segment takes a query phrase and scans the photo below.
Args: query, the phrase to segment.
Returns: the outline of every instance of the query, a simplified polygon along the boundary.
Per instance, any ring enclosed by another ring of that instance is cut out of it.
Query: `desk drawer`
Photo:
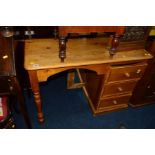
[[[133,65],[124,65],[126,66],[122,65],[124,66],[111,67],[111,71],[108,79],[108,82],[113,82],[118,81],[131,79],[135,79],[140,78],[143,74],[147,65],[146,62],[145,64]]]
[[[131,94],[128,94],[124,95],[115,97],[107,98],[101,100],[99,106],[99,108],[109,107],[112,106],[127,105],[131,96]]]
[[[9,81],[8,77],[0,77],[0,94],[6,93],[10,92],[10,85],[8,79]]]
[[[126,93],[131,93],[133,90],[137,82],[137,80],[129,80],[131,81],[124,82],[114,83],[106,84],[103,91],[102,97],[104,97],[110,95],[115,95],[124,93],[128,94]]]

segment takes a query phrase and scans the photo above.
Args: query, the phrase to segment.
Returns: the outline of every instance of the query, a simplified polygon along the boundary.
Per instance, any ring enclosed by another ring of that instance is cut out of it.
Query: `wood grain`
[[[116,106],[119,106],[128,107],[128,103],[131,96],[131,94],[126,94],[124,95],[120,95],[115,97],[115,96],[110,97],[112,98],[106,98],[100,101],[99,107],[97,108],[101,109],[99,108],[109,107],[113,107],[111,108],[116,109]]]
[[[139,80],[143,74],[147,65],[147,60],[152,58],[152,55],[148,53],[145,49],[141,49],[126,51],[117,52],[115,55],[111,56],[110,57],[109,52],[106,47],[107,43],[107,39],[99,38],[80,38],[78,39],[69,39],[67,45],[67,57],[63,63],[60,60],[58,56],[59,48],[59,44],[58,40],[54,39],[36,39],[29,41],[25,41],[25,67],[29,72],[29,74],[37,108],[38,110],[38,117],[40,122],[43,121],[43,115],[41,105],[41,101],[38,83],[42,81],[46,81],[49,77],[55,74],[59,73],[63,71],[74,69],[78,70],[78,74],[80,78],[80,82],[84,83],[86,85],[81,85],[88,100],[90,104],[92,110],[95,115],[102,112],[113,111],[124,108],[127,108],[129,100],[137,80]],[[116,87],[122,86],[121,82],[125,91],[122,93],[117,93],[113,87],[118,86]],[[104,91],[104,87],[107,88],[106,96],[103,97]],[[86,74],[80,75],[80,70],[84,70]],[[133,83],[129,80],[135,80]]]
[[[100,32],[115,32],[120,35],[123,34],[125,27],[126,26],[59,26],[59,36],[67,36],[68,33],[85,33]]]
[[[59,46],[58,41],[59,40],[51,39],[35,39],[30,41],[26,41],[25,44],[25,63],[24,65],[27,70],[36,70],[40,69],[57,68],[73,66],[86,65],[95,64],[110,63],[127,61],[136,60],[140,60],[151,59],[152,57],[145,49],[127,51],[117,52],[112,58],[109,54],[109,52],[106,48],[107,39],[99,38],[98,39],[94,38],[95,39],[70,39],[68,40],[67,49],[68,49],[67,54],[68,55],[64,63],[61,63],[58,57]]]
[[[122,94],[127,93],[132,93],[133,90],[137,82],[137,78],[136,80],[123,81],[114,83],[115,84],[111,83],[105,84],[103,89],[102,98],[109,96]]]
[[[144,63],[136,65],[126,65],[115,67],[111,67],[111,71],[108,79],[108,82],[114,82],[124,80],[139,79],[144,73],[145,69],[147,66],[147,64],[146,63],[142,64]]]

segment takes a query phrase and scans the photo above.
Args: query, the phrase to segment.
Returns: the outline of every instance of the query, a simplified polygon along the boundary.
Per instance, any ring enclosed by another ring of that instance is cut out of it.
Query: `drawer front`
[[[111,67],[111,71],[108,79],[108,82],[113,82],[123,80],[133,79],[140,78],[143,74],[147,65],[148,64],[143,64],[141,65],[131,65],[127,66],[115,67]]]
[[[131,94],[127,94],[129,95],[124,95],[123,97],[123,95],[118,97],[108,98],[104,99],[100,101],[99,108],[102,108],[110,106],[115,106],[123,104],[128,104],[129,100],[131,96]]]
[[[0,94],[1,94],[5,93],[10,92],[10,88],[9,81],[7,80],[10,80],[6,77],[0,77]]]
[[[135,87],[135,86],[137,82],[137,80],[133,80],[126,82],[114,83],[106,84],[103,91],[102,97],[106,97],[105,96],[116,94],[115,95],[124,93],[128,94],[126,93],[131,93]]]

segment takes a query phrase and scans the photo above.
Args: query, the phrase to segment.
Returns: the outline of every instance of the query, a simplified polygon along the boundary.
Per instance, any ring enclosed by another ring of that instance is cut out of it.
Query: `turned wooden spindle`
[[[66,37],[67,37],[69,33],[96,33],[107,32],[111,32],[115,33],[115,34],[111,42],[110,52],[110,56],[111,55],[115,54],[115,50],[116,51],[119,44],[119,39],[120,37],[124,32],[125,27],[123,26],[60,26],[58,27],[59,35],[59,56],[61,60],[61,62],[64,62],[64,60],[66,57]]]
[[[32,92],[33,90],[34,99],[37,109],[38,120],[41,124],[44,120],[44,118],[42,110],[42,106],[40,92],[38,80],[36,71],[32,70],[31,71],[27,71],[29,72],[29,76],[31,84]]]
[[[59,37],[59,57],[61,60],[61,62],[64,62],[64,60],[66,57],[66,37]]]
[[[38,119],[41,124],[44,120],[44,118],[42,110],[41,99],[40,94],[41,93],[37,92],[32,93],[34,94],[34,98],[37,109],[38,113],[37,116],[38,114]]]
[[[111,44],[110,51],[109,49],[110,55],[114,55],[117,50],[117,49],[119,45],[120,39],[120,35],[116,34],[113,36],[113,38]]]

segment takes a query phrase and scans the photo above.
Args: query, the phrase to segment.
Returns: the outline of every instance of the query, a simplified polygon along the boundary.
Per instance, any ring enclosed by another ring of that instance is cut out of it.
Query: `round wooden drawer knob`
[[[125,73],[126,78],[127,77],[130,77],[130,74],[129,73]]]
[[[13,87],[11,85],[10,88],[11,92],[13,89]]]
[[[8,82],[11,82],[11,79],[8,79]]]
[[[115,100],[113,100],[113,104],[115,104],[116,106],[117,102],[116,100]]]
[[[118,87],[118,91],[121,92],[123,91],[122,87]]]
[[[141,72],[141,69],[139,69],[135,72],[138,74],[142,73]]]

